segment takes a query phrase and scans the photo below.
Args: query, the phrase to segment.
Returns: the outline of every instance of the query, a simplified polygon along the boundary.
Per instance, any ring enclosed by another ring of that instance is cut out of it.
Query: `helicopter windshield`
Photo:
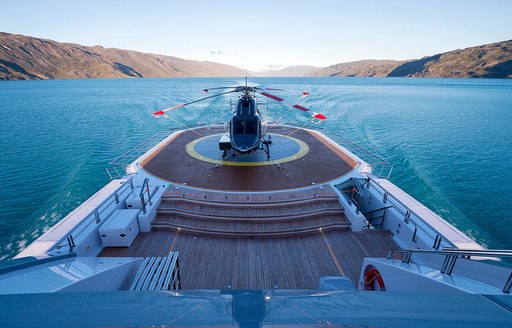
[[[233,121],[234,121],[234,125],[233,134],[243,134],[244,132],[244,127],[245,123],[244,119],[240,118],[234,118]]]
[[[256,117],[250,117],[246,118],[238,117],[233,118],[234,124],[233,134],[237,135],[240,134],[256,135],[257,134],[258,118]]]
[[[246,134],[257,134],[257,128],[256,130],[257,124],[257,119],[256,117],[252,117],[252,118],[246,120]]]

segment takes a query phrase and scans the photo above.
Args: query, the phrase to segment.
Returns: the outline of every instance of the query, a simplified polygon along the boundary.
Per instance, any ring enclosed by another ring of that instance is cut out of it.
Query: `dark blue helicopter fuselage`
[[[230,123],[230,129],[231,145],[234,150],[240,153],[248,153],[256,150],[260,147],[261,139],[261,120],[259,112],[257,108],[257,103],[255,97],[251,96],[242,96],[238,99],[237,104],[236,111],[233,116]]]

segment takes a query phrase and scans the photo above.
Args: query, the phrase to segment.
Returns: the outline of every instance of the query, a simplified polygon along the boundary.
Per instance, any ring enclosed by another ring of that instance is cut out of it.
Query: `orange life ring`
[[[385,285],[382,277],[379,271],[373,265],[369,265],[365,268],[364,275],[364,289],[367,290],[375,290],[375,281],[377,281],[381,291],[385,291]]]

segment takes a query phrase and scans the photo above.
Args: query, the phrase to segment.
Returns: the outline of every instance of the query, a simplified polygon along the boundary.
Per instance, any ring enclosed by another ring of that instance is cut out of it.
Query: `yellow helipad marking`
[[[309,151],[309,146],[302,141],[296,138],[289,136],[278,134],[271,134],[277,136],[289,139],[293,141],[299,145],[299,150],[294,154],[290,156],[275,160],[268,161],[254,162],[247,162],[225,161],[212,158],[201,155],[195,150],[195,146],[200,142],[208,138],[215,136],[220,136],[224,133],[219,133],[221,134],[210,135],[196,139],[186,145],[186,152],[191,156],[196,159],[206,162],[214,164],[218,164],[232,166],[262,166],[275,164],[279,163],[280,164],[292,161],[302,157],[306,155]]]

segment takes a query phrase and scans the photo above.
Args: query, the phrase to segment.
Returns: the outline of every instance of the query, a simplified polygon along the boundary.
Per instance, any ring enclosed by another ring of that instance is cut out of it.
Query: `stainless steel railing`
[[[512,250],[472,250],[454,249],[432,250],[421,250],[417,249],[409,250],[393,249],[388,251],[386,259],[392,259],[394,254],[399,253],[403,253],[402,262],[406,263],[410,263],[413,254],[421,254],[444,255],[445,259],[440,269],[441,274],[451,275],[454,269],[456,262],[459,257],[468,259],[472,256],[487,257],[495,257],[497,258],[512,257]],[[502,290],[505,293],[510,293],[512,286],[512,270],[506,281]]]
[[[75,247],[74,238],[92,224],[99,224],[107,217],[103,217],[103,212],[113,204],[120,204],[120,197],[124,195],[125,192],[131,192],[134,188],[133,181],[132,177],[124,183],[111,195],[103,201],[90,212],[81,222],[71,229],[67,235],[59,240],[51,250],[60,249],[66,246],[69,248],[69,252],[72,253]],[[67,245],[63,243],[67,241]]]
[[[384,158],[376,154],[370,150],[360,145],[348,138],[335,131],[327,131],[323,130],[326,134],[328,136],[341,146],[345,148],[371,166],[372,169],[371,174],[378,177],[386,178],[390,178],[394,166]]]
[[[151,197],[151,193],[149,185],[149,179],[145,177],[139,196],[141,200],[141,203],[143,214],[146,214],[147,210],[146,209],[147,204],[152,205]],[[146,193],[147,195],[147,201],[146,198]]]
[[[417,230],[421,230],[429,236],[434,239],[434,243],[432,247],[437,250],[441,246],[441,242],[444,241],[448,246],[455,247],[455,245],[427,222],[418,214],[393,195],[378,183],[372,177],[368,177],[366,187],[374,186],[377,191],[383,196],[383,203],[385,204],[390,203],[396,211],[400,213],[404,218],[404,222],[407,224],[412,223],[416,229],[413,235],[414,240],[416,236]],[[421,225],[418,223],[421,222]],[[430,230],[430,232],[426,230]]]
[[[113,166],[106,168],[107,173],[111,179],[119,178],[129,173],[128,170],[129,165],[131,164],[153,147],[169,136],[174,132],[188,128],[196,128],[206,126],[200,123],[189,126],[172,127],[166,130],[158,132],[134,147],[120,155],[108,164]],[[217,123],[208,126],[224,126]]]

